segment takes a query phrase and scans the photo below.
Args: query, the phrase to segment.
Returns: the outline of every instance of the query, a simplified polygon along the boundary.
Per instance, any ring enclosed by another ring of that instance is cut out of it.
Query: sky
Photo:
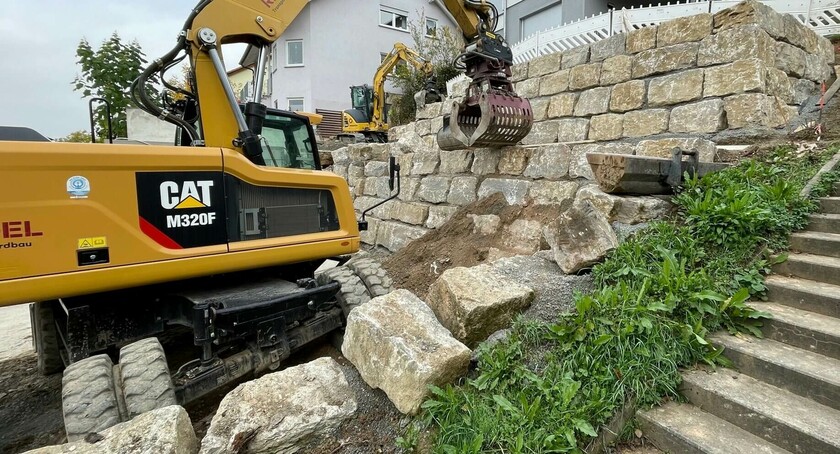
[[[0,125],[30,127],[49,137],[56,138],[63,137],[74,131],[89,129],[87,101],[74,91],[71,83],[80,70],[76,62],[75,51],[81,39],[85,37],[94,48],[116,31],[124,41],[137,40],[149,61],[166,53],[175,45],[177,34],[197,0],[143,0],[134,2],[106,0],[0,0]],[[225,58],[228,67],[234,67],[241,55],[241,51]]]

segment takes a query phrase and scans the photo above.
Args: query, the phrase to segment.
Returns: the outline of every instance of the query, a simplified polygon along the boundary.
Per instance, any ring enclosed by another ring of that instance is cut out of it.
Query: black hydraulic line
[[[93,103],[96,102],[100,102],[105,105],[108,129],[107,131],[109,143],[113,144],[113,134],[111,112],[110,103],[106,99],[99,97],[95,97],[89,100],[89,116],[91,128],[91,143],[96,143],[95,125]]]

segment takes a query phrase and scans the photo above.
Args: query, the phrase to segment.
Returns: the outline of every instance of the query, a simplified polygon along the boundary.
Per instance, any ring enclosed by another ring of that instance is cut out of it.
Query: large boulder
[[[612,250],[618,246],[618,240],[605,215],[588,201],[572,207],[550,223],[544,227],[544,235],[552,250],[555,261],[565,273],[572,274],[589,267],[601,261]]]
[[[480,265],[472,268],[457,267],[446,270],[430,287],[427,299],[429,305],[443,325],[449,329],[456,338],[470,347],[474,347],[497,330],[509,327],[515,315],[528,306],[534,298],[534,291],[496,273],[489,265]]]
[[[400,412],[407,414],[416,414],[428,394],[429,385],[443,386],[466,374],[471,353],[467,347],[453,337],[450,332],[439,323],[431,309],[421,300],[407,290],[397,290],[386,295],[376,298],[352,311],[348,318],[342,349],[344,356],[356,367],[364,381],[371,387],[382,389]]]
[[[96,434],[90,435],[88,439],[56,446],[49,446],[26,452],[30,454],[48,454],[127,453],[168,454],[193,454],[197,452],[199,443],[193,430],[192,424],[186,411],[181,406],[173,405],[144,413],[129,421],[116,425]]]
[[[240,385],[224,397],[201,445],[201,454],[240,453],[262,453],[275,452],[294,453],[306,441],[336,430],[342,422],[353,415],[357,407],[354,395],[339,365],[332,358],[320,358],[311,362],[283,370]]]

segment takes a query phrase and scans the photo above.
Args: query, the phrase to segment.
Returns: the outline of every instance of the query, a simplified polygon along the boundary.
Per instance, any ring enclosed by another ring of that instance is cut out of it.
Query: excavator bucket
[[[470,147],[498,147],[516,144],[529,133],[533,122],[533,115],[530,102],[526,99],[496,91],[481,93],[476,102],[453,103],[451,114],[444,119],[444,126],[438,133],[438,144],[441,149],[452,150]]]

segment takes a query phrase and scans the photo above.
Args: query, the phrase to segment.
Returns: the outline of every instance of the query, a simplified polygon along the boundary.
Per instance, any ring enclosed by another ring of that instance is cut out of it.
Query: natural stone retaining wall
[[[451,101],[426,105],[418,110],[416,122],[390,129],[390,144],[357,144],[333,152],[333,171],[348,179],[359,212],[389,197],[387,159],[397,155],[402,169],[402,190],[398,199],[374,210],[368,217],[370,229],[362,234],[363,243],[381,245],[393,252],[447,221],[459,207],[496,192],[502,192],[510,204],[555,204],[571,206],[577,198],[585,198],[593,183],[585,153],[594,152],[670,157],[674,147],[698,151],[702,161],[714,161],[717,138],[742,132],[761,134],[796,121],[797,110],[817,91],[817,84],[831,78],[834,53],[831,43],[791,17],[752,0],[715,14],[700,14],[615,36],[592,45],[548,55],[512,67],[517,93],[531,100],[535,118],[533,130],[519,145],[506,148],[446,151],[437,147],[436,136]],[[656,205],[654,200],[624,197],[628,210],[638,214],[631,222],[641,222],[647,216],[633,207]],[[607,216],[610,223],[619,219]]]

